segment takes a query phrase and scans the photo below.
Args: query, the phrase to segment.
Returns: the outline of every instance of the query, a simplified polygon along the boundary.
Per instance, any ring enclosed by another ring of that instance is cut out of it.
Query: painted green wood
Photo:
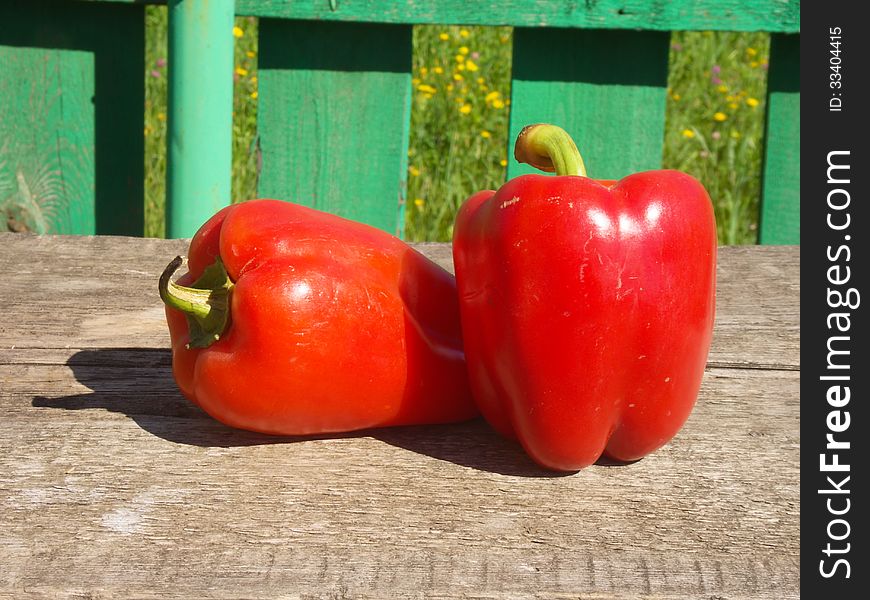
[[[800,39],[798,35],[772,35],[771,42],[768,83],[767,114],[759,242],[763,244],[800,244],[800,236]]]
[[[637,171],[661,168],[664,132],[669,34],[661,32],[517,28],[514,34],[513,77],[511,95],[510,138],[508,178],[537,171],[513,160],[513,141],[525,125],[544,121],[561,126],[575,139],[591,178],[616,179]]]
[[[167,238],[191,237],[203,223],[217,211],[231,202],[232,145],[232,116],[233,94],[231,73],[233,66],[233,2],[215,2],[208,0],[170,0],[168,18],[169,86],[167,144]]]
[[[86,3],[14,0],[0,3],[0,127],[0,228],[44,233],[105,234],[143,235],[144,141],[141,128],[144,118],[144,12],[141,6]]]
[[[796,32],[800,27],[800,0],[673,0],[665,3],[660,0],[602,0],[579,2],[572,0],[501,0],[497,3],[461,0],[349,0],[290,2],[283,0],[236,0],[238,14],[299,19],[418,24],[509,25],[527,27],[572,27],[618,29],[763,31]]]
[[[397,235],[403,231],[410,113],[411,26],[294,21],[265,19],[260,21],[258,130],[262,155],[262,166],[258,195],[297,202],[373,225]]]
[[[278,18],[407,24],[507,25],[522,27],[570,27],[622,29],[800,32],[800,0],[676,0],[665,2],[658,0],[588,0],[582,3],[572,0],[502,0],[490,3],[460,0],[343,0],[290,1],[285,0],[236,0],[236,14]],[[94,1],[163,4],[166,0],[90,0]]]

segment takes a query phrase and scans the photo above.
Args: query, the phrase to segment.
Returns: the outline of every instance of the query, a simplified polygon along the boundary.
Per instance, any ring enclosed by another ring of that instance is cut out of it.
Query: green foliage
[[[760,193],[764,105],[769,36],[763,33],[677,32],[672,37],[666,131],[663,160],[664,166],[688,172],[698,178],[705,186],[714,202],[720,244],[751,244],[756,242]]]
[[[167,84],[166,78],[167,72],[167,12],[165,7],[148,6],[146,11],[145,120],[144,130],[145,144],[145,237],[163,237],[165,229],[165,203]]]
[[[458,208],[472,193],[485,188],[497,189],[505,179],[510,86],[512,29],[508,28],[417,26],[414,31],[413,52],[413,93],[406,216],[406,239],[413,241],[448,241],[452,238],[453,221]]]
[[[481,189],[497,189],[504,181],[511,140],[507,140],[513,31],[506,27],[426,26],[414,27],[413,54],[413,91],[405,238],[412,241],[449,241],[456,210],[467,197]],[[714,202],[721,244],[755,243],[757,236],[765,93],[769,35],[761,33],[675,32],[672,37],[666,131],[662,165],[691,173],[702,181]],[[166,119],[166,7],[146,8],[146,236],[161,236],[164,230]],[[260,155],[256,127],[257,101],[257,20],[249,17],[236,18],[232,201],[255,198]]]

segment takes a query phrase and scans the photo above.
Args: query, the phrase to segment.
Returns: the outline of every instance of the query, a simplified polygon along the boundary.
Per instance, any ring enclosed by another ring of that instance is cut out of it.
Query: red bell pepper
[[[633,461],[655,450],[671,439],[685,422],[696,401],[711,341],[715,299],[716,229],[710,198],[698,180],[671,169],[636,173],[617,182],[588,179],[576,146],[565,131],[549,124],[526,127],[517,140],[516,158],[558,176],[525,175],[510,180],[497,191],[478,192],[461,207],[454,230],[454,256],[466,353],[474,396],[484,417],[501,433],[518,439],[529,455],[541,465],[556,470],[575,471],[595,462],[603,454],[620,461]]]
[[[255,200],[227,207],[208,220],[190,241],[188,272],[175,283],[170,279],[182,260],[172,261],[159,281],[172,341],[174,375],[182,393],[216,419],[233,427],[272,434],[298,435],[340,432],[383,426],[458,421],[477,415],[470,393],[462,344],[455,281],[452,275],[397,238],[372,227],[298,205],[274,200]]]

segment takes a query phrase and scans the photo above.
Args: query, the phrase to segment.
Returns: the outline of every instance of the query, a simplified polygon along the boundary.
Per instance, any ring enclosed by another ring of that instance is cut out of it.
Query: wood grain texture
[[[378,227],[395,235],[403,234],[410,118],[411,70],[411,27],[402,25],[372,25],[263,19],[260,24],[258,129],[263,165],[258,187],[259,196],[294,201]]]
[[[577,143],[591,178],[617,179],[638,171],[661,168],[664,133],[669,34],[659,32],[562,30],[519,28],[514,33],[509,140],[516,140],[523,127],[535,123],[553,123],[565,129]],[[509,160],[507,179],[522,174],[540,172],[529,166]],[[512,146],[508,155],[513,156]]]
[[[0,230],[90,234],[94,233],[142,235],[144,220],[144,139],[141,131],[144,120],[144,10],[143,6],[36,0],[10,0],[0,3],[0,60],[4,65],[0,77]]]
[[[768,80],[766,125],[759,241],[763,244],[800,244],[800,38],[796,35],[772,35],[771,39],[770,64]]]
[[[92,232],[96,229],[93,205],[94,174],[93,163],[93,111],[88,100],[94,94],[94,62],[92,53],[73,50],[5,47],[0,50],[0,58],[5,66],[0,71],[0,96],[3,100],[0,117],[0,230],[65,233]]]
[[[457,425],[385,429],[327,438],[276,438],[224,428],[182,398],[172,383],[167,335],[156,291],[156,277],[171,257],[186,250],[186,241],[0,234],[0,270],[14,274],[0,293],[5,309],[0,331],[0,598],[156,597],[173,598],[376,597],[433,598],[799,598],[799,248],[790,246],[721,248],[717,324],[713,350],[696,409],[679,435],[661,450],[631,465],[598,464],[572,476],[554,476],[537,469],[516,445],[499,437],[479,420]],[[417,248],[444,266],[451,266],[449,245],[424,243]]]
[[[800,30],[800,0],[765,0],[754,2],[735,0],[672,1],[664,2],[653,0],[601,0],[593,2],[579,2],[568,0],[512,0],[473,2],[462,0],[383,0],[376,2],[365,0],[309,0],[289,2],[285,0],[236,0],[236,10],[239,14],[297,19],[400,23],[507,25],[530,27],[576,27],[600,29],[706,30],[795,32]]]

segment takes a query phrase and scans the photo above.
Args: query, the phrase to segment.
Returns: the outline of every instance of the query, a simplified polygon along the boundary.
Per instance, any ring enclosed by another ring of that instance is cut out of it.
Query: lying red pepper
[[[698,393],[711,340],[715,299],[716,229],[710,199],[701,184],[687,174],[666,170],[637,173],[616,182],[587,179],[581,158],[568,134],[553,125],[527,127],[517,139],[516,158],[558,176],[526,175],[510,180],[496,192],[486,190],[471,197],[460,209],[454,231],[454,257],[467,359],[475,398],[483,415],[500,433],[517,438],[531,457],[543,466],[556,470],[578,470],[595,462],[603,453],[620,461],[633,461],[659,448],[676,434],[692,410]]]
[[[218,420],[233,427],[272,434],[298,435],[348,431],[381,426],[459,421],[477,415],[470,393],[462,345],[455,279],[446,271],[394,236],[368,226],[295,204],[272,200],[257,200],[226,207],[205,223],[190,242],[189,272],[174,283],[170,279],[182,260],[173,260],[159,281],[172,340],[174,377],[184,395]]]

